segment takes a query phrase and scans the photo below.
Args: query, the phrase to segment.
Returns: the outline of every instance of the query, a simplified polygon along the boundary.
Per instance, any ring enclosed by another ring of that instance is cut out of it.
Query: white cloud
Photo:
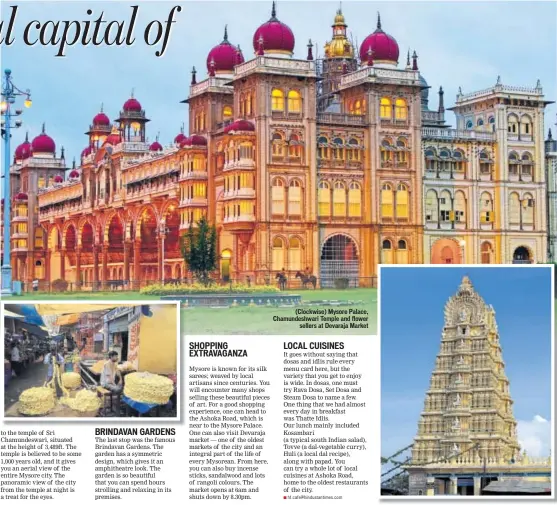
[[[549,456],[551,449],[551,423],[546,419],[536,414],[531,421],[523,421],[519,420],[517,423],[518,438],[520,446],[527,451],[528,455],[536,457],[540,457]]]

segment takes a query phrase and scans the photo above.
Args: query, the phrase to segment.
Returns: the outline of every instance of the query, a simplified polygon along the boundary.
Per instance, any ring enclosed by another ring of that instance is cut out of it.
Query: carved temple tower
[[[477,494],[491,480],[501,479],[502,471],[512,473],[530,463],[525,454],[520,453],[508,381],[506,374],[494,309],[484,301],[474,289],[469,278],[465,276],[455,295],[450,298],[445,307],[445,320],[440,349],[431,378],[412,451],[411,463],[407,468],[410,475],[410,494]]]

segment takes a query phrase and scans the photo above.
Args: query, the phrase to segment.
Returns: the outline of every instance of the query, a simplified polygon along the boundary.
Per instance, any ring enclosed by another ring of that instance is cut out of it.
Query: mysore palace
[[[189,275],[181,253],[181,236],[204,215],[218,229],[219,279],[264,283],[284,269],[291,280],[298,271],[314,274],[323,286],[333,286],[335,279],[348,278],[351,285],[367,286],[377,274],[378,263],[535,263],[548,261],[548,200],[543,110],[547,104],[539,81],[532,87],[509,86],[493,75],[493,87],[465,94],[460,89],[452,108],[457,128],[446,125],[443,89],[438,89],[436,109],[431,108],[430,88],[419,70],[416,51],[401,55],[395,38],[386,33],[378,16],[376,29],[356,48],[348,37],[344,14],[339,10],[334,17],[331,37],[321,58],[314,58],[312,42],[302,44],[294,58],[295,37],[290,28],[278,18],[274,4],[271,17],[253,32],[253,54],[247,60],[225,31],[223,41],[209,51],[206,62],[207,76],[201,79],[194,69],[187,99],[189,136],[181,132],[167,145],[147,140],[148,115],[136,96],[127,99],[113,123],[102,109],[92,118],[80,162],[68,168],[64,155],[46,131],[17,147],[10,172],[12,193],[11,258],[14,278],[27,285],[36,279],[44,285],[61,278],[79,289],[94,289],[113,280],[130,287],[163,279],[183,279]]]

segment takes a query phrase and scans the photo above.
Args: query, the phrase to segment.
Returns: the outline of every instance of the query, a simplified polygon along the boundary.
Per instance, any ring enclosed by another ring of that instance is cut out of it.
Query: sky
[[[444,323],[444,307],[449,298],[456,293],[464,275],[468,275],[475,289],[487,304],[491,304],[495,310],[506,373],[510,383],[510,394],[514,402],[513,411],[518,424],[518,440],[531,456],[548,456],[550,451],[551,391],[551,313],[553,309],[550,268],[514,267],[445,267],[381,268],[380,320],[382,369],[381,400],[382,414],[381,455],[386,457],[411,444],[416,434],[419,420],[436,357],[440,350],[441,334]]]
[[[33,107],[24,113],[24,127],[14,133],[12,150],[23,140],[27,130],[31,138],[40,133],[42,122],[59,147],[64,145],[68,164],[87,144],[86,132],[93,116],[99,111],[102,102],[110,119],[116,118],[132,89],[151,120],[146,133],[152,142],[160,131],[160,141],[164,146],[170,143],[186,119],[187,105],[178,103],[188,95],[192,67],[196,65],[198,82],[207,76],[206,57],[210,49],[223,39],[224,24],[228,24],[229,40],[241,46],[246,59],[253,57],[252,36],[258,26],[270,18],[271,1],[263,0],[255,2],[226,1],[222,2],[20,2],[13,46],[2,46],[2,67],[12,69],[15,84],[24,89],[32,89]],[[360,44],[375,29],[377,14],[380,10],[383,29],[397,39],[400,49],[400,66],[404,66],[407,49],[416,50],[420,70],[430,85],[430,108],[437,109],[437,89],[442,85],[445,91],[445,107],[453,105],[459,85],[465,93],[494,86],[499,74],[503,84],[534,87],[539,78],[549,100],[556,99],[556,4],[552,2],[345,2],[342,7],[351,37]],[[55,47],[25,46],[22,40],[22,30],[30,20],[94,20],[102,10],[106,20],[128,20],[134,3],[140,5],[136,29],[136,43],[130,47],[68,47],[64,58],[55,58]],[[278,18],[290,26],[296,38],[295,58],[306,59],[308,38],[317,44],[316,56],[323,55],[323,44],[331,38],[331,25],[339,2],[289,2],[281,0],[277,4]],[[172,29],[169,45],[163,57],[157,58],[154,52],[161,47],[150,47],[143,43],[143,32],[147,23],[156,19],[165,21],[171,8],[178,4],[183,6]],[[548,106],[545,130],[555,122],[556,106]],[[2,2],[3,17],[11,6],[18,2]],[[85,15],[86,8],[93,9],[94,16]],[[448,111],[449,123],[454,125],[454,116]]]

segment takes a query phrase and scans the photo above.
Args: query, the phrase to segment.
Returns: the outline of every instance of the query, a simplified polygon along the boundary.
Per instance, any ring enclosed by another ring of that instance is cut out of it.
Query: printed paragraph
[[[1,437],[0,500],[51,500],[58,499],[62,494],[75,492],[76,483],[71,474],[82,456],[81,452],[75,444],[72,437],[66,437],[56,436],[55,430],[0,430]]]
[[[267,378],[267,368],[263,366],[190,366],[188,379],[190,396],[188,406],[189,428],[189,499],[252,499],[259,491],[259,482],[265,479],[268,461],[264,454],[266,439],[264,424],[266,420],[267,402],[271,399],[266,390],[271,384]]]
[[[367,441],[360,428],[359,418],[363,415],[366,407],[360,383],[362,375],[358,370],[360,364],[358,352],[346,351],[342,343],[331,343],[328,351],[307,350],[305,343],[285,343],[283,362],[284,383],[283,388],[283,464],[285,492],[292,493],[311,494],[316,486],[365,486],[369,483],[362,474],[363,469],[353,460],[367,450]],[[319,349],[313,342],[308,349]]]

